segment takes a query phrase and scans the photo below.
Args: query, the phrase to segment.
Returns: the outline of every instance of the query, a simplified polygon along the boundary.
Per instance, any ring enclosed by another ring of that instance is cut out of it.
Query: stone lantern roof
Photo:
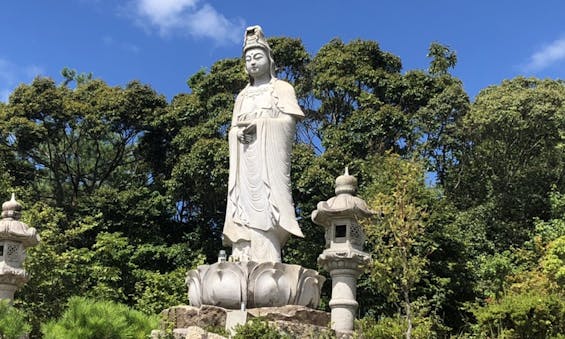
[[[355,195],[357,190],[357,179],[353,176],[349,175],[347,166],[344,175],[339,176],[336,180],[335,192],[336,196],[329,199],[329,200],[319,202],[316,210],[312,212],[312,220],[317,224],[327,226],[331,225],[331,220],[337,217],[349,217],[362,219],[373,216],[374,212],[369,209],[365,201]]]
[[[5,240],[14,241],[22,243],[25,248],[37,245],[39,243],[40,239],[35,228],[30,228],[24,223],[18,220],[20,219],[22,206],[15,200],[15,194],[12,194],[11,200],[3,203],[2,206],[2,218],[0,221],[0,240]]]

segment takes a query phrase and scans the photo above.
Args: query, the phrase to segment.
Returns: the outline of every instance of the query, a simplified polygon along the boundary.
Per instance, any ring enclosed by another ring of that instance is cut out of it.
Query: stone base
[[[248,261],[244,262],[221,262],[210,265],[201,265],[196,269],[188,272],[186,282],[188,289],[189,301],[191,306],[199,307],[203,305],[213,305],[229,309],[234,309],[266,307],[278,307],[286,305],[300,305],[314,308],[319,306],[321,289],[325,279],[317,271],[296,265],[286,264],[275,262],[260,262]]]
[[[208,330],[225,330],[227,314],[230,310],[214,306],[204,305],[200,307],[188,306],[177,306],[166,309],[161,314],[163,318],[160,330],[153,331],[152,338],[157,339],[164,329],[173,329],[174,338],[225,338]],[[287,333],[293,338],[319,338],[321,333],[329,333],[330,313],[295,305],[289,305],[280,307],[267,307],[250,309],[246,310],[248,320],[259,317],[267,321],[282,331]]]

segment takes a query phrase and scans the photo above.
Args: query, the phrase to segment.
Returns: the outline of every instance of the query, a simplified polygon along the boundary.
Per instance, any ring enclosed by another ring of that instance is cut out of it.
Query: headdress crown
[[[257,47],[265,49],[269,51],[271,50],[269,45],[266,39],[262,29],[260,26],[256,25],[257,26],[251,26],[246,29],[244,40],[243,51],[245,54],[245,51],[251,48]]]

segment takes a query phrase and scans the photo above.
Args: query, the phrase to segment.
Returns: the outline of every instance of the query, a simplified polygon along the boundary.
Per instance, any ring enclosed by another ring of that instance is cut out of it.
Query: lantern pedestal
[[[357,279],[362,272],[360,267],[369,261],[369,256],[361,251],[337,252],[327,249],[318,257],[318,264],[329,272],[332,280],[332,290],[331,299],[329,303],[331,310],[331,328],[337,332],[344,334],[353,332],[353,326],[358,307],[358,302],[356,301]]]
[[[18,288],[18,286],[11,284],[0,283],[0,300],[8,300],[12,301],[14,297],[14,295]]]

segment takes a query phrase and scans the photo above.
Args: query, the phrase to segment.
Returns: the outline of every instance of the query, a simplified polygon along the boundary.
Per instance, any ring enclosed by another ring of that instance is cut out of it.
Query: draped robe
[[[249,85],[239,93],[235,103],[229,138],[230,161],[226,215],[223,233],[224,245],[232,245],[232,254],[240,260],[267,261],[280,262],[280,250],[290,234],[303,237],[302,233],[296,219],[291,193],[290,174],[290,156],[294,139],[296,119],[301,119],[304,115],[297,102],[293,87],[286,82],[274,78],[267,84],[255,87]],[[256,128],[254,136],[250,143],[245,144],[238,140],[238,132],[251,124],[255,124]]]

